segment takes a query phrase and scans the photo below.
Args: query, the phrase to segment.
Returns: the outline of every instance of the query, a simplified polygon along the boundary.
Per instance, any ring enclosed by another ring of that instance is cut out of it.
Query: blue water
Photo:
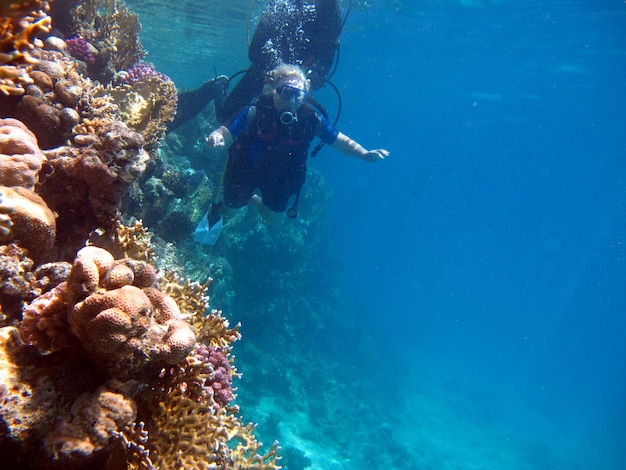
[[[342,92],[343,106],[339,129],[370,148],[388,148],[393,155],[383,163],[368,164],[325,150],[310,164],[324,175],[333,191],[328,220],[323,226],[340,301],[318,313],[327,327],[308,340],[319,347],[291,361],[302,365],[289,370],[286,390],[256,397],[244,414],[257,421],[280,416],[259,431],[307,454],[313,469],[626,469],[626,97],[626,4],[619,1],[408,1],[372,0],[355,2],[341,40],[341,62],[333,80]],[[246,65],[245,38],[247,1],[220,1],[192,11],[184,21],[208,33],[177,37],[167,48],[158,41],[158,26],[146,18],[142,37],[151,61],[183,87],[194,87],[215,73],[231,73]],[[317,363],[337,372],[334,377],[302,376]],[[251,331],[249,337],[260,350],[271,351],[270,340]],[[255,394],[254,384],[244,380],[240,393]],[[228,10],[228,21],[220,23],[219,8]],[[244,370],[262,366],[260,354],[257,364],[248,360]],[[333,95],[319,94],[333,108]],[[262,360],[288,361],[268,354]],[[249,288],[235,285],[234,292]]]

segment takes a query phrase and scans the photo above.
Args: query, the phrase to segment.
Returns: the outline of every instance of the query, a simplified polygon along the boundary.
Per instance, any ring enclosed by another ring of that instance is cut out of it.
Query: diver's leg
[[[215,99],[219,96],[223,95],[228,82],[228,77],[222,75],[204,83],[202,86],[195,90],[182,92],[178,94],[178,101],[176,114],[174,120],[166,126],[169,133],[181,125],[195,117],[210,101]]]
[[[263,219],[268,225],[275,226],[280,226],[284,222],[285,218],[285,212],[277,212],[270,209],[264,204],[262,198],[258,194],[254,194],[248,201],[248,205],[255,208],[259,213]]]

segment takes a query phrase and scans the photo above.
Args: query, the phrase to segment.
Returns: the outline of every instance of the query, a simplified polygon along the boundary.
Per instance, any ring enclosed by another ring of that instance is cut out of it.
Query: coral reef
[[[164,166],[158,148],[176,106],[176,88],[168,78],[139,61],[145,55],[138,39],[139,19],[119,2],[60,0],[51,14],[58,37],[44,37],[51,24],[46,1],[4,1],[0,8],[0,106],[0,124],[0,398],[0,461],[9,468],[26,469],[234,468],[280,469],[277,443],[262,451],[251,424],[243,424],[234,401],[233,379],[239,376],[233,365],[232,343],[240,338],[239,325],[231,327],[220,311],[210,309],[207,294],[210,281],[195,283],[183,276],[184,266],[161,256],[170,248],[160,240],[158,255],[150,232],[139,222],[120,212],[129,189],[143,198],[144,183],[154,176],[156,189],[165,188],[164,206],[187,197],[194,171]],[[180,204],[164,215],[173,232],[184,225],[184,213],[193,207]],[[196,176],[194,201],[208,201],[212,192]],[[169,264],[180,274],[158,269]]]
[[[41,41],[36,38],[36,34],[48,32],[51,26],[51,19],[46,13],[49,9],[48,2],[37,0],[10,0],[0,3],[0,94],[9,95],[22,95],[24,91],[24,86],[33,82],[27,70],[36,60],[29,54],[33,48],[42,46]]]
[[[18,326],[0,329],[0,363],[6,372],[0,382],[0,414],[6,427],[0,434],[0,450],[11,446],[13,462],[28,457],[31,468],[188,468],[230,468],[277,469],[278,448],[275,444],[263,455],[253,434],[254,426],[243,424],[237,416],[239,408],[233,404],[232,378],[237,374],[232,364],[231,343],[240,338],[237,325],[232,329],[218,311],[208,311],[207,284],[179,283],[180,278],[172,274],[163,277],[159,289],[157,272],[142,261],[114,258],[107,250],[89,245],[79,252],[67,278],[29,303]]]
[[[117,0],[103,2],[102,0],[87,0],[79,2],[71,2],[69,16],[62,10],[53,10],[54,25],[68,38],[73,39],[78,38],[77,47],[72,46],[77,58],[85,61],[86,70],[90,77],[104,83],[109,83],[115,76],[118,71],[129,69],[143,58],[146,54],[139,39],[140,24],[137,15],[130,11],[128,7]]]

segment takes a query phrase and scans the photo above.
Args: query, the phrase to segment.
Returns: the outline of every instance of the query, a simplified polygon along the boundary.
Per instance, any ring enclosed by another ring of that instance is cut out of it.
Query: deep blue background
[[[368,323],[380,340],[412,363],[418,376],[458,375],[497,398],[505,397],[512,406],[539,408],[553,418],[556,432],[569,433],[574,426],[588,436],[587,446],[601,469],[626,464],[626,253],[624,205],[626,201],[626,6],[619,2],[541,2],[498,3],[477,8],[425,5],[393,8],[387,3],[353,12],[343,36],[341,65],[335,79],[345,96],[341,129],[371,147],[386,147],[393,153],[388,161],[370,168],[327,152],[318,164],[331,181],[335,194],[332,229],[345,265],[344,295],[354,300],[355,320]],[[600,451],[608,445],[609,458]]]

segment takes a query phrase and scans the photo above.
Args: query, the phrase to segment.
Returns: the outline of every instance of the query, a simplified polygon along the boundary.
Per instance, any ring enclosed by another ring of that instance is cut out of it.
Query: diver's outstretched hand
[[[209,147],[223,147],[230,143],[232,137],[229,130],[224,126],[220,126],[220,127],[211,132],[206,138],[206,142]]]
[[[384,160],[390,155],[390,152],[384,149],[374,149],[376,150],[371,150],[362,155],[362,159],[366,161],[372,162],[376,162]]]
[[[224,137],[221,133],[215,132],[211,132],[206,138],[207,145],[210,147],[224,147],[225,145],[225,141]]]

